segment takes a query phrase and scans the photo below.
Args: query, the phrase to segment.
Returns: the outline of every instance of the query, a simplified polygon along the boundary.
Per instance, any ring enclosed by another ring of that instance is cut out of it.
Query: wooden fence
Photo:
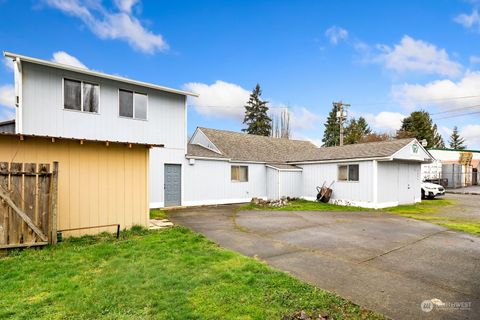
[[[56,224],[58,177],[58,163],[54,162],[51,171],[50,164],[22,163],[14,163],[0,162],[0,249],[23,247],[38,246],[56,242]]]

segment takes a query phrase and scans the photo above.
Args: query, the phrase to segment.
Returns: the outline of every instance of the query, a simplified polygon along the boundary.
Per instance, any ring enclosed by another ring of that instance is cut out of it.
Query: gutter
[[[166,87],[149,83],[112,75],[91,70],[72,66],[30,57],[4,51],[3,54],[6,57],[14,59],[20,61],[20,60],[31,63],[50,67],[84,74],[120,82],[127,83],[134,85],[157,90],[186,96],[198,97],[198,94],[181,90]]]

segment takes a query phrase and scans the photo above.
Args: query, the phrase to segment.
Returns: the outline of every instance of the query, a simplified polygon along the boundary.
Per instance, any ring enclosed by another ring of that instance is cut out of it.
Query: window
[[[357,164],[351,164],[349,165],[339,165],[338,168],[338,181],[359,181],[359,165]]]
[[[231,166],[231,181],[238,182],[247,182],[248,180],[248,166]]]
[[[64,79],[64,108],[66,109],[77,110],[81,111],[81,83],[80,81],[76,81]]]
[[[81,111],[93,113],[98,113],[99,105],[99,85],[75,80],[68,79],[64,79],[64,107],[65,109]]]
[[[119,89],[119,116],[124,117],[146,120],[147,118],[148,95],[126,90]]]

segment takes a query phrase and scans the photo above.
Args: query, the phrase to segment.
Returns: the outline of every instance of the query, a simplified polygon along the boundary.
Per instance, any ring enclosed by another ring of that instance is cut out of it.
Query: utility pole
[[[349,104],[344,103],[341,101],[337,102],[332,103],[334,107],[337,107],[337,118],[339,119],[340,131],[340,146],[343,146],[344,134],[344,128],[343,124],[347,117],[344,107],[348,107],[351,105]]]

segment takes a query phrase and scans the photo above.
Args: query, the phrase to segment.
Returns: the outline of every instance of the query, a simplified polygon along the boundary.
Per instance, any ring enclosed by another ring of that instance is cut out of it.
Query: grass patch
[[[201,236],[181,227],[177,227],[158,231],[149,231],[139,228],[122,233],[120,241],[108,234],[78,238],[70,238],[58,245],[39,250],[27,250],[14,252],[0,260],[0,318],[22,318],[61,319],[65,318],[86,319],[102,318],[112,319],[279,319],[284,315],[301,310],[320,313],[334,319],[378,319],[383,317],[363,309],[335,295],[302,282],[261,262],[221,248]]]
[[[452,200],[442,199],[434,199],[432,200],[423,200],[419,203],[407,205],[401,205],[394,207],[386,208],[382,210],[390,213],[405,214],[409,214],[436,213],[442,207],[452,205],[456,203]]]
[[[442,212],[444,207],[448,207],[454,205],[455,201],[444,199],[435,199],[431,200],[421,200],[423,202],[412,205],[401,205],[396,207],[386,208],[382,210],[382,211],[432,223],[454,230],[461,231],[479,236],[480,234],[480,223],[446,214]]]
[[[366,208],[351,206],[344,206],[314,201],[308,201],[303,199],[300,199],[289,202],[286,206],[280,207],[273,207],[257,205],[251,203],[243,205],[239,210],[260,210],[283,211],[367,211],[372,210]]]
[[[159,209],[150,209],[150,219],[156,219],[160,220],[161,219],[168,219],[168,217],[166,211]]]

